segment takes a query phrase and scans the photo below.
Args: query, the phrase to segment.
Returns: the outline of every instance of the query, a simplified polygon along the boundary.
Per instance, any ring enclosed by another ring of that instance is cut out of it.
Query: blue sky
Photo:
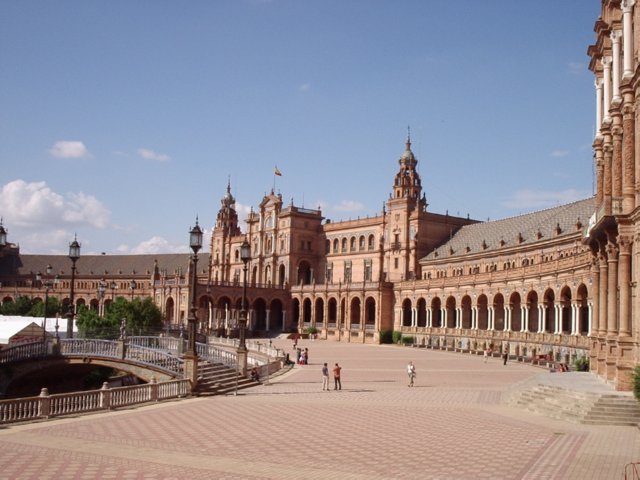
[[[430,211],[487,220],[512,216],[591,196],[593,192],[592,143],[595,114],[595,94],[586,49],[594,41],[593,26],[600,10],[598,0],[529,0],[385,1],[379,0],[75,1],[5,1],[0,2],[0,210],[10,241],[19,243],[23,253],[64,253],[76,232],[84,253],[154,253],[187,251],[188,232],[197,214],[206,231],[212,227],[229,179],[241,213],[259,202],[273,186],[274,164],[284,173],[275,182],[285,201],[309,208],[321,206],[325,216],[335,221],[378,214],[388,197],[409,126]]]

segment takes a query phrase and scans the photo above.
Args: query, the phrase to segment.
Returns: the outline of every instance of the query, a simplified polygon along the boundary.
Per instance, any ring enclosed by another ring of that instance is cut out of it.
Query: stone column
[[[603,201],[604,197],[604,159],[602,143],[602,138],[600,138],[594,145],[595,160],[596,176],[596,205],[600,205]]]
[[[529,328],[529,309],[528,305],[521,305],[521,332],[528,332]]]
[[[607,295],[607,335],[612,336],[617,335],[618,301],[617,296],[618,266],[618,246],[614,243],[610,241],[607,244],[608,270]]]
[[[487,330],[489,331],[493,331],[494,329],[494,307],[492,306],[488,306],[487,309]]]
[[[601,135],[601,131],[603,116],[603,84],[602,80],[597,78],[595,81],[596,93],[596,137],[599,137]]]
[[[632,22],[633,7],[635,4],[635,0],[623,0],[621,5],[623,13],[623,53],[624,57],[623,64],[623,78],[628,78],[633,76],[633,55],[634,51],[633,46],[633,20]]]
[[[623,213],[630,213],[635,207],[635,142],[635,116],[633,100],[633,93],[625,89],[624,102],[622,109],[623,114],[622,123],[622,142],[622,179]]]
[[[622,117],[619,111],[615,111],[613,115],[613,123],[611,131],[612,135],[612,195],[615,203],[613,206],[612,214],[621,214],[619,202],[622,196],[622,135],[623,131],[622,126]]]
[[[448,311],[446,308],[442,307],[441,308],[441,327],[444,328],[448,328]]]
[[[611,57],[605,57],[602,59],[603,71],[603,97],[604,121],[606,122],[610,121],[611,117],[609,112],[611,103],[611,65],[612,61]]]
[[[620,81],[621,77],[620,70],[621,57],[620,52],[620,44],[623,33],[618,30],[611,31],[612,51],[612,82],[613,86],[612,99],[612,103],[618,103],[621,101],[620,88]]]
[[[594,305],[593,303],[588,303],[587,308],[588,306],[587,331],[587,336],[592,336],[593,332],[593,314],[595,310]]]
[[[504,320],[503,331],[510,331],[511,329],[511,309],[510,305],[506,304],[505,304],[503,308],[504,310]]]
[[[471,310],[472,328],[472,330],[478,330],[478,308],[477,306],[473,306]]]
[[[620,236],[618,240],[619,252],[619,265],[618,274],[619,278],[618,283],[620,290],[620,300],[619,313],[620,317],[619,332],[620,337],[627,337],[631,335],[631,331],[630,327],[631,321],[631,270],[631,252],[632,248],[631,238],[624,236]]]
[[[554,334],[558,334],[561,333],[562,313],[562,305],[557,303],[554,303]]]
[[[612,164],[613,148],[611,142],[611,129],[609,125],[605,134],[605,142],[603,146],[603,200],[605,204],[605,211],[607,215],[611,215],[612,191],[613,184],[612,183]]]
[[[608,263],[606,253],[600,250],[599,255],[600,275],[599,278],[599,312],[598,314],[599,320],[597,328],[599,336],[605,336],[607,328],[607,320],[608,302],[607,298],[608,276]]]
[[[592,299],[592,304],[590,304],[589,321],[590,328],[589,329],[589,335],[596,334],[597,336],[598,330],[599,298],[599,283],[600,277],[598,256],[597,255],[592,259],[591,266],[592,287],[590,292],[588,292]]]
[[[268,309],[266,309],[266,320],[265,318],[266,325],[265,327],[267,332],[271,331],[270,330],[270,310]]]
[[[431,308],[427,308],[426,311],[426,326],[428,327],[432,327],[432,312]]]
[[[577,328],[579,312],[579,306],[576,302],[572,302],[571,307],[571,328],[570,335],[577,335],[578,328]]]
[[[543,303],[539,304],[538,305],[538,320],[539,318],[538,332],[536,333],[544,333],[546,330],[546,308],[543,301]]]

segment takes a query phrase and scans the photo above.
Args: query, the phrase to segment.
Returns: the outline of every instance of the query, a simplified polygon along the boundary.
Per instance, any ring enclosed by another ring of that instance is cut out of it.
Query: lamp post
[[[111,281],[110,286],[110,288],[112,292],[112,303],[115,299],[115,291],[118,287],[116,282],[115,281]]]
[[[49,290],[55,288],[58,282],[58,276],[56,275],[54,279],[51,279],[52,268],[51,265],[47,265],[45,272],[46,272],[46,279],[41,272],[36,273],[36,278],[41,286],[45,288],[45,294],[44,309],[42,326],[43,330],[43,342],[46,342],[46,328],[47,316],[48,302]]]
[[[192,390],[196,389],[198,376],[198,359],[196,347],[196,325],[197,319],[196,294],[197,272],[197,252],[201,249],[203,233],[198,224],[198,220],[196,217],[196,224],[190,231],[190,238],[189,245],[193,253],[191,257],[191,269],[192,277],[190,280],[191,284],[189,293],[191,298],[190,307],[190,311],[187,319],[188,325],[188,343],[187,350],[184,355],[184,376],[190,381]],[[182,333],[182,324],[181,326],[181,335]]]
[[[75,237],[73,242],[69,243],[69,257],[72,262],[70,292],[70,302],[67,315],[67,338],[73,338],[73,321],[75,313],[74,294],[74,289],[76,265],[77,260],[80,258],[80,249],[81,245],[77,242],[77,237]]]
[[[197,273],[197,265],[198,259],[197,255],[202,246],[203,233],[198,223],[198,219],[196,217],[196,224],[190,231],[190,247],[193,252],[191,257],[192,265],[191,294],[191,304],[190,313],[188,317],[188,346],[187,355],[197,356],[196,351],[196,330],[197,316],[196,295]]]
[[[131,301],[133,301],[134,293],[134,292],[137,287],[137,283],[135,280],[131,280],[130,284],[131,296]]]

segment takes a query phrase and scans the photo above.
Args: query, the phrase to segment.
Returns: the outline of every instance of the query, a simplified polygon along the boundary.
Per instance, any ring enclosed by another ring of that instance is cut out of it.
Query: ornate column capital
[[[602,56],[601,62],[603,66],[605,69],[609,69],[612,63],[612,57],[610,56],[604,56],[603,58]]]
[[[622,4],[621,5],[623,13],[631,13],[635,4],[635,0],[622,0]]]
[[[611,262],[617,261],[617,257],[619,252],[619,247],[615,244],[611,242],[608,242],[605,248],[607,253],[608,261]]]
[[[613,30],[610,35],[610,37],[613,43],[615,44],[619,44],[621,39],[622,39],[622,32],[619,30]]]

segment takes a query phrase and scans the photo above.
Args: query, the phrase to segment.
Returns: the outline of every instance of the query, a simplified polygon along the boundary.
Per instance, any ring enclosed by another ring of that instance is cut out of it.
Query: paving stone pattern
[[[353,479],[590,479],[623,478],[624,465],[640,459],[640,430],[634,427],[586,426],[551,419],[503,405],[500,397],[511,385],[541,373],[541,369],[511,362],[505,366],[496,358],[484,363],[482,357],[405,347],[364,345],[304,340],[301,345],[309,347],[311,363],[271,379],[270,384],[241,391],[233,395],[192,399],[107,413],[0,428],[0,479]],[[336,361],[342,365],[343,391],[322,391],[321,365],[326,361],[331,368]],[[410,359],[417,367],[416,387],[409,388],[405,367]],[[277,339],[276,345],[291,352],[291,342]]]

